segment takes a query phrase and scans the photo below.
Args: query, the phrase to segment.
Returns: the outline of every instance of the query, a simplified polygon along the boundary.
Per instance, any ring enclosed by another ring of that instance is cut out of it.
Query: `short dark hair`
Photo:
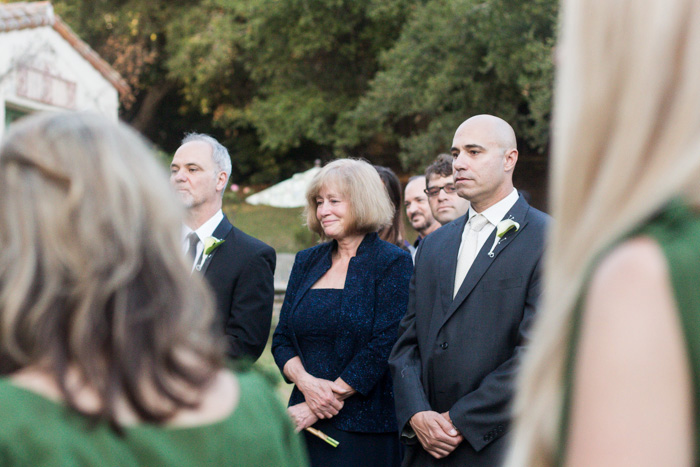
[[[433,163],[427,167],[425,172],[426,180],[426,184],[428,183],[432,175],[437,175],[443,177],[452,176],[453,172],[453,156],[448,154],[442,153],[437,156],[437,157]]]

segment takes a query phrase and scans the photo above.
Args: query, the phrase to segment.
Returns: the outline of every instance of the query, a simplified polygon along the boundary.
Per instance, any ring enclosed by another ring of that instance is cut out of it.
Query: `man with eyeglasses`
[[[456,191],[454,183],[452,161],[453,163],[453,156],[446,154],[439,154],[436,159],[426,170],[426,186],[425,193],[427,194],[430,207],[433,216],[442,226],[466,214],[470,205],[469,201],[459,196]]]

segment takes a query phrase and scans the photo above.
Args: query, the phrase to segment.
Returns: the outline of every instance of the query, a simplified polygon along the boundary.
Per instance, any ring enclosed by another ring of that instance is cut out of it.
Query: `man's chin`
[[[185,208],[190,209],[194,204],[194,200],[189,196],[185,196],[179,195],[177,196],[179,200]]]
[[[456,192],[459,197],[465,200],[469,201],[470,197],[474,195],[475,194],[475,190],[474,189],[470,189],[464,186],[457,188]]]
[[[420,222],[416,221],[416,222],[411,221],[411,225],[413,229],[418,231],[418,230],[422,229],[425,225],[426,224],[424,219],[420,219],[422,220]]]
[[[448,215],[446,215],[441,216],[435,216],[436,221],[441,225],[444,225],[454,220],[456,217]]]

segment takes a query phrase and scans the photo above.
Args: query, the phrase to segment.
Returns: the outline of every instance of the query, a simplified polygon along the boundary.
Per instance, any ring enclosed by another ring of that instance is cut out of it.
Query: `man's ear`
[[[507,173],[513,171],[518,159],[518,151],[514,147],[510,149],[506,150],[504,157],[504,168]]]
[[[227,178],[226,173],[222,171],[218,173],[217,178],[216,188],[217,192],[219,192],[225,190],[227,182]]]

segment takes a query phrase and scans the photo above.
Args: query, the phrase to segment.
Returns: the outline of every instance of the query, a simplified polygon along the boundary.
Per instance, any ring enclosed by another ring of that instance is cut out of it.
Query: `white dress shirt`
[[[192,268],[194,268],[198,261],[199,261],[203,251],[204,245],[204,239],[213,236],[213,233],[224,217],[222,210],[220,209],[208,220],[197,229],[194,231],[199,239],[196,249],[195,260],[193,263]],[[186,254],[189,247],[188,235],[193,231],[185,225],[183,225],[183,231],[182,239],[183,253]]]
[[[514,188],[512,192],[500,201],[482,212],[481,214],[489,221],[478,234],[477,252],[480,251],[484,244],[499,222],[501,222],[505,216],[517,201],[519,197],[517,190]],[[466,239],[469,229],[465,228],[463,232],[459,250],[457,254],[458,259]],[[470,206],[468,213],[468,221],[477,214]]]

